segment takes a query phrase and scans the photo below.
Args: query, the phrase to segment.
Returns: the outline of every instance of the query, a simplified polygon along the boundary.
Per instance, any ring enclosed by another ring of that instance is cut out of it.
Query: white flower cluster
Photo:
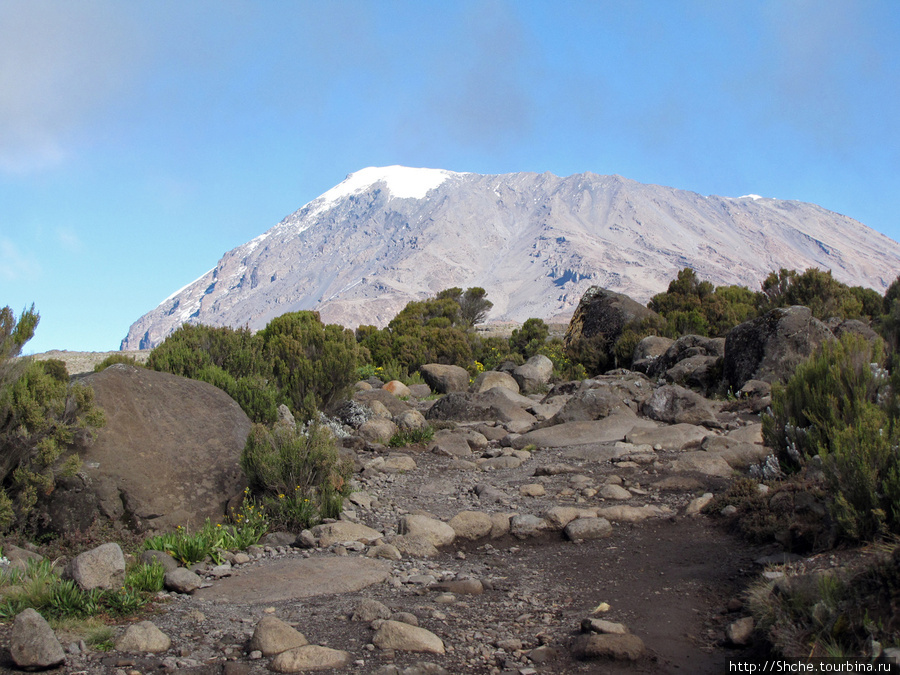
[[[782,476],[782,472],[778,462],[774,454],[769,454],[763,462],[753,465],[749,469],[749,473],[752,478],[762,481],[775,479]]]
[[[345,438],[350,436],[339,419],[327,417],[323,412],[319,411],[318,414],[318,424],[328,429],[336,439]],[[300,431],[307,436],[312,422],[306,423]]]

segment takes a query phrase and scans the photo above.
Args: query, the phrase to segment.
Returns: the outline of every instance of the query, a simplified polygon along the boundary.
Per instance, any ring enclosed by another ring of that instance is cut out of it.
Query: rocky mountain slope
[[[489,321],[563,318],[571,314],[585,289],[596,284],[645,302],[687,265],[717,285],[736,283],[755,288],[768,272],[781,267],[803,269],[813,266],[831,270],[840,281],[884,291],[900,270],[900,244],[855,221],[812,204],[749,196],[737,198],[718,197],[588,173],[566,177],[532,173],[488,175],[400,167],[364,168],[253,240],[226,253],[215,268],[176,293],[134,323],[121,345],[127,350],[152,348],[185,322],[258,328],[285,312],[316,308],[325,321],[352,327],[362,324],[385,325],[406,303],[451,286],[484,286],[494,304]]]

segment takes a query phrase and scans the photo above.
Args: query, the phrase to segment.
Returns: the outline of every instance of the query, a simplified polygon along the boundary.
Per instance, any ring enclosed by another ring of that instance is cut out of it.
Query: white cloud
[[[58,242],[63,248],[69,252],[76,253],[82,251],[83,245],[76,231],[70,227],[56,227],[55,232],[56,238]]]
[[[20,251],[14,242],[6,238],[0,238],[0,278],[9,281],[35,280],[40,274],[41,270],[39,265],[33,257]]]
[[[69,155],[68,149],[85,127],[98,118],[128,83],[128,77],[138,51],[134,32],[116,4],[86,0],[75,3],[52,0],[11,0],[0,5],[0,171],[11,173],[26,173],[58,164]]]

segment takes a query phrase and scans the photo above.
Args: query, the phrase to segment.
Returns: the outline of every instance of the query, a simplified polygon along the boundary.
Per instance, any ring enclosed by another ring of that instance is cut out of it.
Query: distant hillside
[[[215,268],[176,293],[134,323],[122,343],[122,349],[151,348],[185,322],[260,328],[274,317],[290,311],[317,309],[325,321],[352,327],[363,324],[385,325],[410,300],[424,298],[446,287],[484,286],[494,306],[488,320],[521,322],[530,317],[567,320],[587,287],[597,284],[644,302],[663,289],[679,270],[689,265],[713,284],[741,284],[755,289],[768,272],[784,267],[801,270],[814,266],[832,270],[837,280],[883,292],[900,271],[900,244],[856,221],[812,204],[750,196],[734,198],[712,196],[589,173],[561,178],[551,174],[522,173],[487,175],[387,166],[358,171],[263,234],[225,254]]]

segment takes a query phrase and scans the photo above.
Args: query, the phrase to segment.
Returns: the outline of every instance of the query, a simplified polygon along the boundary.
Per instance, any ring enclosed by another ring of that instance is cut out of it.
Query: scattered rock
[[[65,652],[52,629],[43,617],[32,608],[28,608],[16,615],[9,639],[9,648],[12,659],[18,667],[25,669],[46,669],[55,667],[65,662]]]
[[[399,531],[401,535],[417,536],[425,538],[435,547],[447,546],[453,542],[456,535],[454,529],[448,524],[436,519],[421,515],[408,515],[401,519]]]
[[[166,572],[164,579],[164,585],[166,589],[180,593],[191,593],[202,586],[202,580],[196,573],[186,568],[180,567],[174,569]]]
[[[72,579],[84,591],[99,589],[107,590],[121,587],[125,573],[125,560],[121,547],[116,543],[107,543],[76,556],[69,564],[64,571],[64,577]]]
[[[493,523],[490,516],[484,512],[476,511],[464,511],[455,515],[448,523],[455,533],[457,538],[469,540],[477,540],[487,536],[491,533]]]
[[[433,633],[423,628],[400,622],[388,620],[381,624],[372,640],[373,644],[380,649],[392,649],[400,651],[426,652],[440,654],[445,654],[445,649],[442,640]]]
[[[392,612],[387,606],[380,602],[372,599],[364,599],[355,608],[350,618],[355,621],[371,622],[377,619],[390,619]]]
[[[159,653],[167,651],[171,645],[171,639],[150,621],[144,621],[128,626],[123,635],[114,643],[117,651],[129,653]]]
[[[632,634],[604,634],[591,633],[578,636],[573,647],[573,654],[580,659],[606,658],[614,660],[629,661],[637,661],[642,655],[644,651],[643,641],[638,637]]]
[[[672,424],[684,423],[693,425],[720,426],[716,414],[716,410],[712,402],[693,391],[677,385],[667,385],[657,388],[650,397],[643,403],[642,412],[652,419]]]
[[[465,369],[455,365],[433,364],[422,365],[419,371],[428,386],[435,392],[444,394],[467,391],[469,386],[469,375]]]
[[[578,540],[591,540],[605,538],[611,536],[612,532],[612,525],[606,518],[600,517],[594,518],[578,518],[569,522],[565,527],[564,531],[567,538],[573,541]]]
[[[274,656],[290,649],[307,645],[308,641],[304,635],[288,624],[272,615],[265,615],[256,625],[249,645],[250,651],[259,650],[263,656]]]
[[[321,547],[328,547],[336,543],[348,541],[359,541],[365,544],[372,544],[382,539],[383,535],[378,531],[361,524],[348,521],[339,521],[331,523],[321,524],[312,528],[311,532]]]
[[[752,617],[745,617],[733,622],[726,628],[726,638],[729,645],[736,646],[745,646],[749,644],[752,639],[754,628],[754,621]]]
[[[393,380],[383,385],[383,389],[388,392],[399,398],[407,398],[411,396],[410,389],[402,382],[398,380]]]
[[[520,392],[519,386],[515,379],[509,373],[497,371],[486,371],[479,374],[469,388],[469,391],[473,393],[481,393],[496,387],[500,387],[508,389],[516,393]]]
[[[347,666],[351,661],[351,656],[348,652],[317,645],[306,645],[281,652],[275,657],[270,665],[271,670],[281,673],[289,673],[324,670],[331,670]]]

